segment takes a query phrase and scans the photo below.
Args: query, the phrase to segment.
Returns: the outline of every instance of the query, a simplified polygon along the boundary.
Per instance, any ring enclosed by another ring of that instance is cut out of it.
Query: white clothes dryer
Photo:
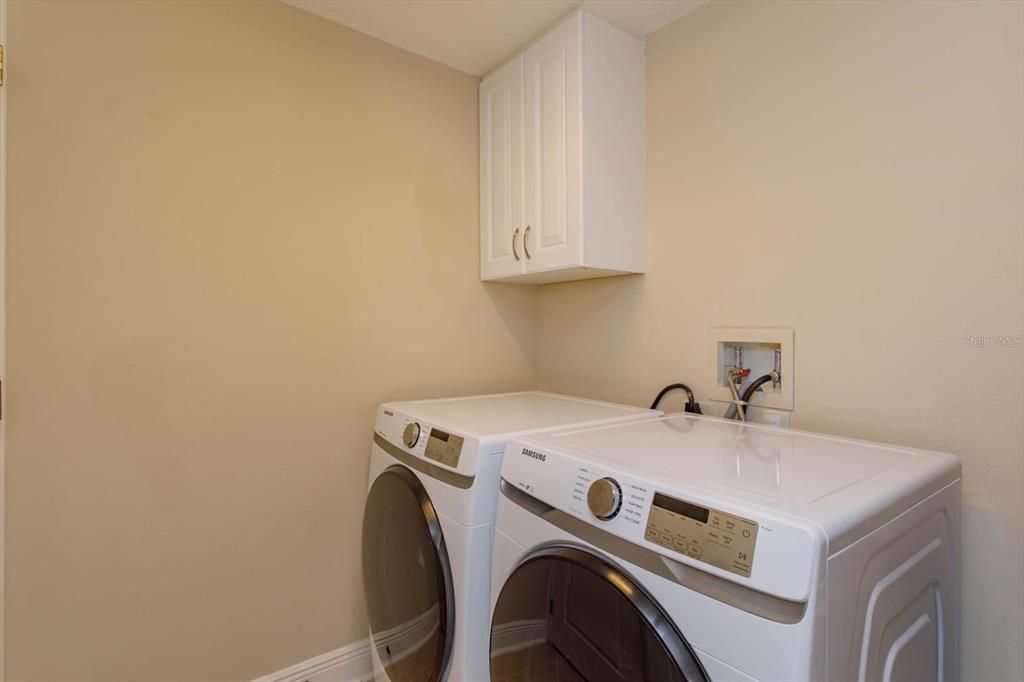
[[[650,410],[541,392],[526,392],[449,399],[386,403],[378,411],[370,459],[369,489],[363,521],[362,556],[364,587],[376,676],[398,682],[487,680],[488,674],[488,643],[490,564],[493,522],[497,503],[501,461],[507,440],[514,436],[551,429],[637,420],[661,414]]]

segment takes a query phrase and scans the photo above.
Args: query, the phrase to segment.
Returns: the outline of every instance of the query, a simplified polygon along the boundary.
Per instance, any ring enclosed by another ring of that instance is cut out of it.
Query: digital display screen
[[[701,523],[707,523],[710,515],[710,510],[693,504],[664,495],[660,493],[655,493],[653,505],[657,507],[686,517]]]
[[[465,440],[460,436],[446,432],[436,428],[432,428],[424,452],[425,457],[452,467],[457,467]]]

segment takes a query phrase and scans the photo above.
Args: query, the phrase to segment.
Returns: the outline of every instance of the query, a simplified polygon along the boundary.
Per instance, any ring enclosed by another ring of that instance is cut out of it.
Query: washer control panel
[[[504,481],[542,502],[617,537],[670,560],[790,601],[806,601],[811,594],[813,573],[827,550],[827,541],[820,528],[798,518],[784,518],[755,508],[740,495],[714,489],[698,476],[696,484],[645,471],[645,475],[564,450],[524,436],[508,442],[500,471]]]
[[[576,470],[569,511],[579,517],[586,517],[591,514],[598,519],[606,522],[614,519],[616,523],[624,523],[631,527],[639,529],[642,524],[650,492],[648,487],[608,476],[602,477],[601,473],[590,467],[580,466]],[[612,509],[608,509],[604,501],[605,495],[612,500]],[[524,487],[528,492],[532,492],[530,487]],[[614,512],[609,516],[605,510]],[[597,512],[603,512],[607,515],[603,516]]]
[[[608,477],[604,477],[591,483],[587,495],[587,501],[589,509],[594,516],[602,520],[610,520],[618,514],[622,503],[622,494],[621,487],[615,479]]]
[[[646,540],[689,557],[745,577],[750,577],[759,526],[753,521],[702,506],[658,492],[655,492],[644,536]]]
[[[425,452],[425,457],[457,469],[465,440],[460,436],[443,431],[437,428],[432,428],[428,437]]]

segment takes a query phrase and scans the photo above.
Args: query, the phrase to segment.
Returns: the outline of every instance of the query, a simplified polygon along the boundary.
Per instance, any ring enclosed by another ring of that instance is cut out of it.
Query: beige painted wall
[[[953,452],[963,460],[963,679],[1024,680],[1022,465],[1024,451],[1021,348],[965,349],[964,336],[1022,335],[1024,228],[1022,3],[833,3],[711,3],[648,38],[648,276],[547,286],[540,293],[539,373],[543,387],[630,402],[646,400],[671,379],[685,380],[707,395],[705,330],[713,326],[788,326],[795,329],[796,371],[794,426]]]
[[[1022,679],[1022,350],[963,348],[963,337],[1022,334],[1023,172],[1021,4],[712,3],[650,38],[648,64],[650,275],[532,288],[478,284],[476,80],[276,3],[49,3],[14,0],[9,13],[7,675],[9,679],[239,679],[265,673],[364,636],[357,545],[373,405],[384,399],[542,386],[640,404],[671,379],[684,378],[705,394],[705,330],[714,325],[786,325],[796,329],[796,426],[952,451],[964,459],[964,679]]]
[[[481,285],[478,280],[477,80],[276,2],[13,2],[9,12],[8,403],[7,678],[14,680],[241,679],[267,673],[366,636],[357,555],[374,406],[382,400],[531,387],[535,292],[525,287]]]

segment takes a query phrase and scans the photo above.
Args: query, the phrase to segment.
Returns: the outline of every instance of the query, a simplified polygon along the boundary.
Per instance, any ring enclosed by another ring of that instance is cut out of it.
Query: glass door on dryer
[[[492,622],[490,661],[492,682],[532,681],[588,682],[704,682],[708,679],[691,648],[656,602],[630,577],[598,555],[578,547],[555,546],[536,550],[520,563],[505,582],[497,599]]]
[[[364,591],[373,646],[391,682],[432,682],[443,679],[451,654],[454,631],[454,608],[450,566],[442,532],[435,509],[426,491],[414,473],[403,466],[392,466],[377,477],[370,489],[365,508],[362,537],[362,552]]]

